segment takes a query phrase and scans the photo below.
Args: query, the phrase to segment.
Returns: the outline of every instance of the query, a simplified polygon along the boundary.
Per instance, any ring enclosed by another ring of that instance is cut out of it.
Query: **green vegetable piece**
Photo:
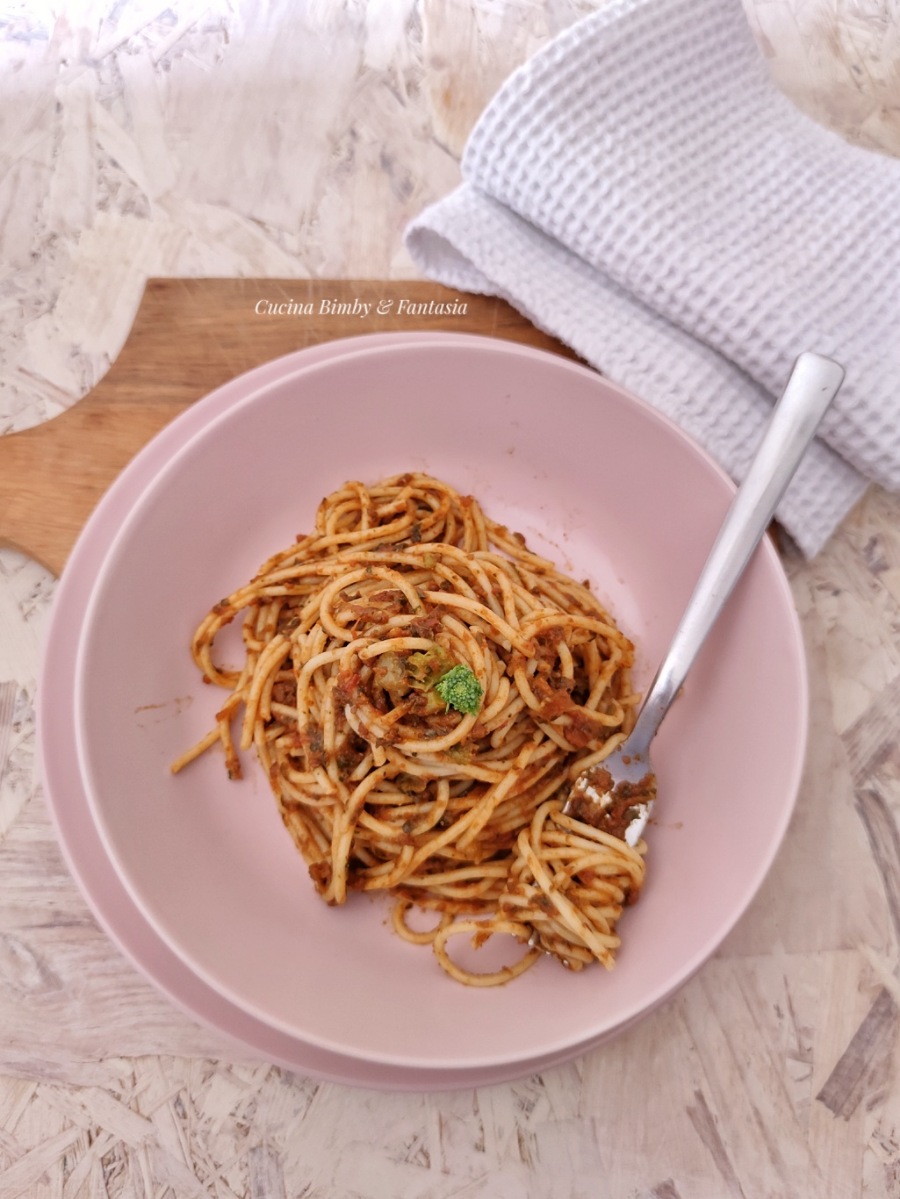
[[[427,650],[410,653],[406,660],[406,668],[410,686],[414,689],[423,691],[431,689],[440,677],[450,669],[452,660],[447,652],[440,646],[436,644]]]
[[[475,715],[479,710],[483,695],[483,689],[472,671],[468,666],[460,664],[455,666],[442,676],[435,684],[435,690],[448,706],[451,706],[462,713]]]

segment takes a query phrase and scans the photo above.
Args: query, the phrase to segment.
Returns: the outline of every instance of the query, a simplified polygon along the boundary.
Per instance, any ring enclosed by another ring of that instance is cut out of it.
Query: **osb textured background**
[[[900,753],[895,744],[900,691],[900,504],[876,491],[815,563],[787,562],[808,645],[813,696],[810,764],[789,838],[758,900],[717,956],[675,1000],[621,1039],[582,1060],[520,1083],[445,1095],[389,1095],[322,1084],[247,1058],[176,1010],[128,966],[97,926],[61,861],[34,771],[34,692],[53,577],[16,553],[0,557],[0,1196],[309,1199],[622,1196],[628,1199],[807,1199],[900,1196],[900,1073],[897,966],[900,931]],[[495,88],[524,57],[603,0],[186,0],[182,3],[62,1],[57,5],[9,6],[0,16],[0,432],[28,427],[74,403],[101,377],[125,340],[147,275],[404,278],[414,273],[400,242],[408,218],[454,185],[467,132]],[[900,10],[875,0],[744,0],[775,77],[802,107],[859,141],[900,153]]]

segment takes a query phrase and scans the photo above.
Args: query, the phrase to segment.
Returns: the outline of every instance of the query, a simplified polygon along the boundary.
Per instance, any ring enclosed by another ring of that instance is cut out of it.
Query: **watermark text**
[[[314,300],[296,300],[292,298],[277,300],[264,297],[256,301],[254,311],[257,316],[283,317],[287,316],[296,317],[326,316],[351,317],[366,320],[373,316],[398,316],[419,317],[442,316],[467,316],[468,305],[466,301],[455,298],[451,300],[416,300],[405,298],[383,298],[375,300],[365,300],[355,297],[351,300],[325,297]]]

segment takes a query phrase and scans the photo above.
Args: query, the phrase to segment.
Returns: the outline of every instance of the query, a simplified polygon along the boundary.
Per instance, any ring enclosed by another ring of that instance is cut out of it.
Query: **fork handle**
[[[831,359],[806,351],[797,358],[784,391],[774,410],[748,471],[733,500],[673,638],[672,643],[652,683],[629,740],[640,750],[650,743],[724,605],[766,531],[774,511],[845,376],[843,368]]]

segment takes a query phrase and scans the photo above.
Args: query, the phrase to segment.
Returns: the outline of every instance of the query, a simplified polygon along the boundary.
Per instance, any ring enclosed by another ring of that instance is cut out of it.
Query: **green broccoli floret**
[[[462,713],[475,715],[479,710],[483,695],[483,689],[469,666],[458,664],[440,677],[435,684],[435,690],[448,706],[451,706]]]

